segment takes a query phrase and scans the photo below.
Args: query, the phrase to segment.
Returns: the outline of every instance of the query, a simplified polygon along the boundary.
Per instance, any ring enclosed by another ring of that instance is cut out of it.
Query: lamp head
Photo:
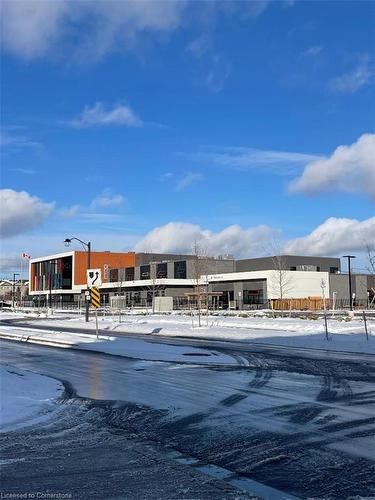
[[[71,243],[71,239],[66,238],[64,241],[64,243],[66,247],[69,247]]]

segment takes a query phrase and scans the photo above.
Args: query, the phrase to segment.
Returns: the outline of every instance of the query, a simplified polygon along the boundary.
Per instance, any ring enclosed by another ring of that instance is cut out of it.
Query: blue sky
[[[64,250],[61,241],[69,235],[92,241],[95,249],[167,251],[188,251],[194,240],[200,240],[210,253],[234,253],[240,257],[265,254],[276,239],[281,249],[295,253],[337,255],[346,251],[359,252],[375,235],[374,46],[374,2],[353,1],[311,2],[307,1],[209,2],[84,2],[4,1],[2,21],[2,141],[1,166],[3,197],[3,274],[15,265],[13,260],[23,250],[34,256]]]

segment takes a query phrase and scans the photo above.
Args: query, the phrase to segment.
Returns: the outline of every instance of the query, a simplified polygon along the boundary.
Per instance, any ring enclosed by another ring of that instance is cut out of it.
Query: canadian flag
[[[30,255],[24,252],[23,251],[21,255],[23,259],[24,258],[30,259],[31,257]]]

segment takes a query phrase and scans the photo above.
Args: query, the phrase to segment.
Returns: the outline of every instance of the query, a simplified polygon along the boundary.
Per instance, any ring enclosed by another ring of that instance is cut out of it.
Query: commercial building
[[[341,273],[340,258],[284,255],[269,257],[236,260],[231,256],[209,257],[198,257],[187,254],[165,254],[104,251],[106,252],[90,252],[90,267],[102,269],[101,295],[103,304],[110,304],[117,300],[117,304],[139,306],[151,305],[153,298],[157,296],[172,297],[176,307],[187,306],[189,295],[193,296],[198,284],[206,294],[211,294],[216,306],[225,308],[229,306],[241,309],[268,307],[271,301],[279,299],[301,299],[321,300],[322,296],[335,302],[337,307],[349,305],[348,276]],[[30,295],[43,302],[49,297],[57,304],[71,303],[83,300],[86,284],[87,252],[77,251],[69,251],[62,253],[30,260]],[[372,297],[372,288],[375,288],[375,278],[367,275],[352,275],[352,288],[356,302],[366,304]]]

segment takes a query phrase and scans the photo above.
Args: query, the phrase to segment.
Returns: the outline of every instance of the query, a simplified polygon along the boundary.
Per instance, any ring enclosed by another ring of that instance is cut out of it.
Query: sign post
[[[95,313],[96,329],[96,336],[97,340],[99,338],[98,333],[98,320],[97,313],[97,309],[95,309]]]
[[[93,286],[90,290],[91,305],[95,310],[96,330],[96,337],[98,340],[98,324],[97,309],[101,306],[100,299],[100,294],[99,289],[95,286]]]

